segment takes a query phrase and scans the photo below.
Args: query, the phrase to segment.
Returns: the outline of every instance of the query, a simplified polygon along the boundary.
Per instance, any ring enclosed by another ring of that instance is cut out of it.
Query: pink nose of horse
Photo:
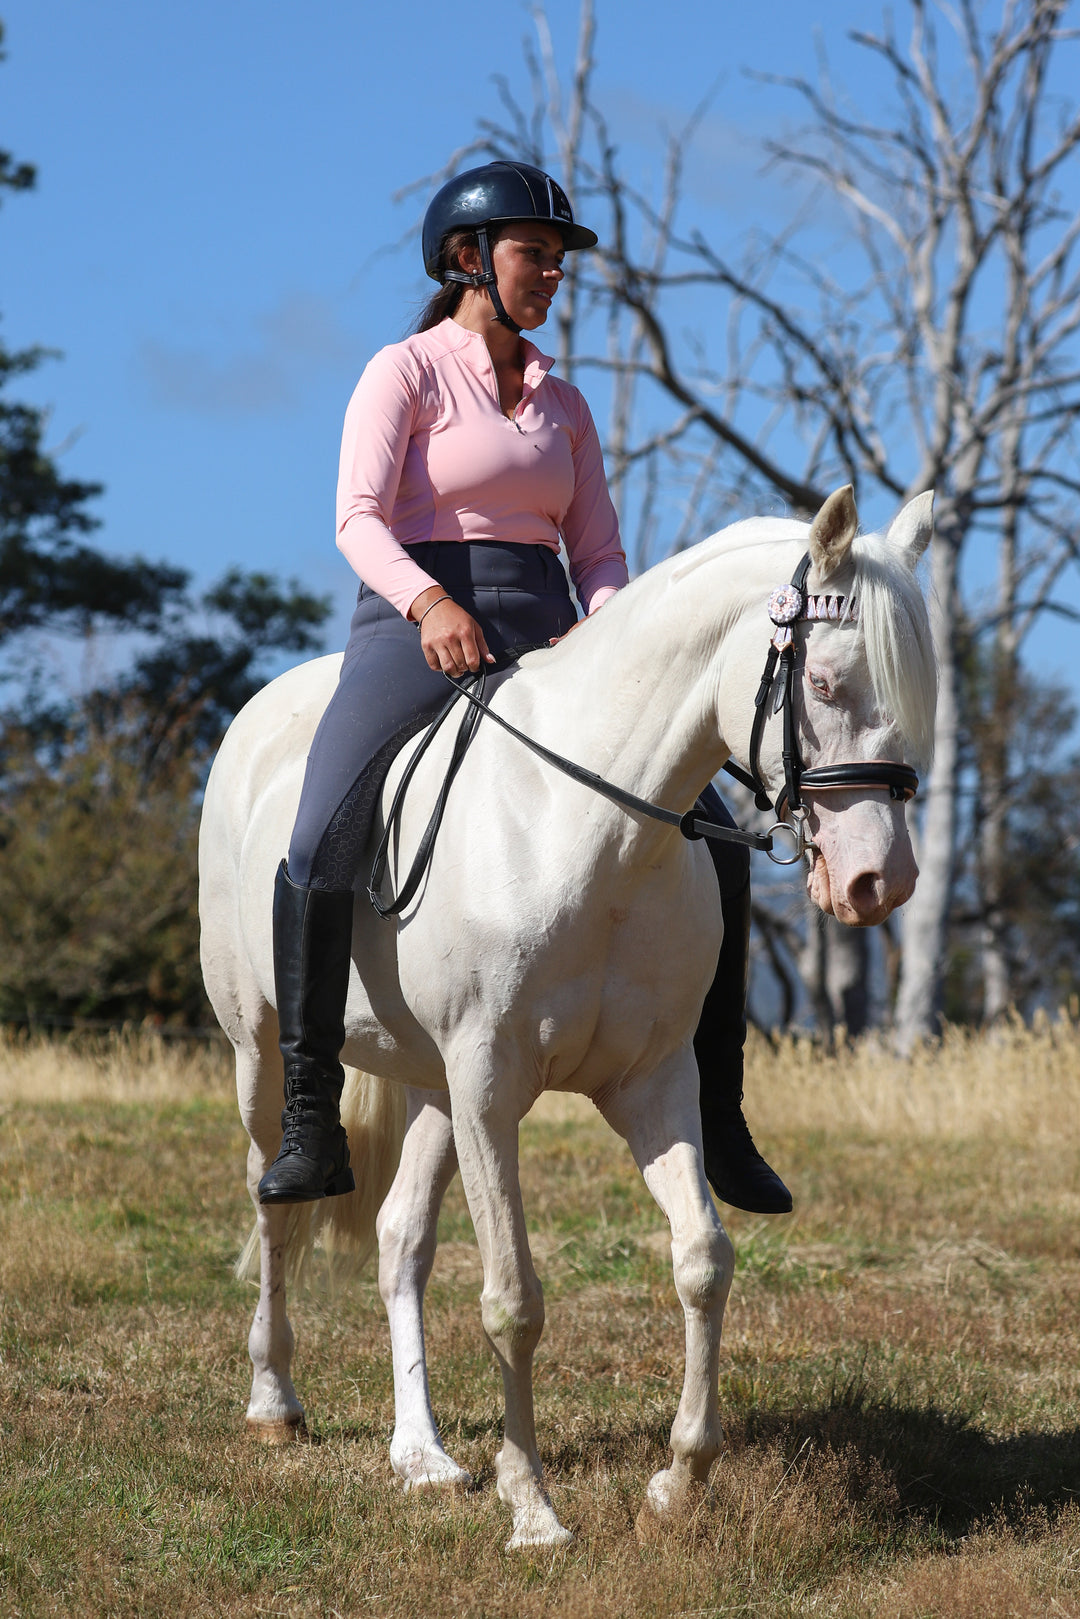
[[[857,875],[847,883],[843,892],[841,909],[855,914],[841,917],[843,921],[851,920],[860,926],[873,926],[883,922],[896,907],[906,902],[914,890],[917,868],[909,873],[897,874],[890,880],[880,872],[866,871]]]

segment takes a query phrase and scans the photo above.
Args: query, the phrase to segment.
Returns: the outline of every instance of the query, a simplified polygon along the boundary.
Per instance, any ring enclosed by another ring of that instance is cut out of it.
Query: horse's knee
[[[538,1279],[533,1278],[531,1282],[498,1293],[485,1291],[482,1297],[482,1322],[486,1334],[498,1353],[510,1361],[529,1356],[534,1352],[542,1334],[545,1316],[543,1293]]]
[[[269,1085],[262,1085],[257,1091],[251,1090],[242,1097],[240,1109],[242,1123],[249,1137],[246,1171],[249,1190],[254,1198],[259,1182],[280,1148],[282,1137],[282,1119],[283,1093]]]
[[[725,1231],[718,1226],[712,1230],[699,1233],[688,1240],[673,1245],[673,1266],[676,1289],[685,1309],[700,1311],[708,1315],[724,1306],[734,1273],[734,1248]]]
[[[249,1193],[258,1208],[258,1185],[277,1152],[281,1139],[281,1131],[278,1125],[276,1138],[263,1131],[251,1135],[247,1156],[246,1169],[246,1180]]]

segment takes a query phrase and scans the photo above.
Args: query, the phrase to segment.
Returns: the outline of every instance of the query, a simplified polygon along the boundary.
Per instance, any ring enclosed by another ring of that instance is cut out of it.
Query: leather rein
[[[424,733],[398,784],[371,870],[367,896],[380,917],[397,916],[413,898],[430,863],[451,786],[481,720],[485,715],[557,770],[624,808],[678,828],[687,839],[707,838],[735,843],[765,852],[777,865],[795,864],[812,844],[807,835],[803,788],[819,791],[886,788],[893,800],[909,801],[918,789],[918,774],[909,766],[893,761],[872,761],[805,768],[799,749],[794,705],[795,649],[793,626],[802,620],[854,621],[855,602],[838,596],[807,595],[805,586],[812,560],[807,552],[801,560],[790,584],[771,593],[767,608],[775,628],[755,702],[748,772],[729,760],[722,768],[754,793],[757,808],[776,813],[776,822],[763,834],[715,824],[694,808],[682,814],[641,798],[551,750],[516,728],[485,702],[486,670],[456,678],[445,675],[454,692]],[[461,696],[467,701],[439,795],[404,884],[397,896],[384,904],[379,894],[387,870],[390,842],[401,815],[406,793],[423,755]],[[760,754],[773,686],[777,689],[772,712],[783,711],[783,747],[784,787],[773,803],[760,772]],[[774,835],[780,831],[793,838],[793,852],[785,857],[774,852]],[[515,660],[534,647],[511,649]]]

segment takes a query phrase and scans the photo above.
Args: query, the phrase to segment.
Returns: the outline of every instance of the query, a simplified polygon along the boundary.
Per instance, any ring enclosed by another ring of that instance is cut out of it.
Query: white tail
[[[335,1275],[360,1273],[375,1249],[375,1220],[397,1170],[404,1133],[406,1107],[405,1092],[400,1085],[348,1067],[341,1104],[341,1118],[347,1132],[357,1189],[350,1194],[290,1206],[286,1240],[286,1282],[291,1289],[303,1282],[317,1241],[333,1257]],[[259,1280],[259,1233],[254,1227],[234,1269],[241,1280]]]

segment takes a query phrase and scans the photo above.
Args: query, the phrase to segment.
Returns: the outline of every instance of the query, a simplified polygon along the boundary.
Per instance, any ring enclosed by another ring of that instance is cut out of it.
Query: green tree
[[[312,594],[295,580],[283,582],[269,574],[232,568],[207,590],[193,597],[188,591],[177,597],[158,633],[105,696],[106,702],[118,693],[128,700],[138,702],[153,721],[152,732],[181,730],[202,755],[215,748],[231,718],[265,682],[268,668],[283,654],[310,654],[322,649],[321,627],[330,613],[329,599]]]
[[[143,705],[120,702],[74,713],[66,730],[45,750],[36,729],[9,726],[5,733],[0,805],[0,1019],[45,1027],[88,1020],[156,1020],[192,1026],[211,1022],[199,974],[196,851],[200,762],[181,726],[169,733],[159,730],[148,754]]]
[[[0,1020],[45,1027],[83,1022],[144,1020],[198,1027],[213,1023],[200,974],[197,908],[197,839],[202,785],[213,750],[231,716],[263,682],[264,660],[283,651],[314,651],[328,604],[290,584],[284,587],[268,575],[233,572],[187,606],[212,617],[197,631],[174,601],[172,622],[111,688],[98,688],[74,704],[7,715],[0,752]]]
[[[36,348],[13,352],[0,345],[0,644],[24,630],[56,626],[84,630],[99,622],[137,630],[156,630],[170,604],[178,602],[188,578],[182,569],[136,557],[129,560],[110,558],[80,538],[98,526],[98,520],[85,508],[101,491],[101,485],[65,478],[43,445],[46,417],[43,410],[4,397],[11,380],[36,368],[49,351]]]
[[[45,444],[47,412],[9,398],[9,386],[54,353],[38,346],[13,352],[0,343],[0,650],[30,629],[87,633],[100,626],[135,634],[130,662],[115,681],[76,700],[45,700],[26,675],[0,718],[0,1018],[41,1024],[146,1018],[193,1024],[210,1022],[198,962],[196,846],[200,791],[211,753],[233,713],[258,689],[275,658],[317,651],[330,604],[294,582],[233,568],[207,590],[196,592],[187,570],[140,557],[111,558],[89,541],[100,522],[90,508],[102,485],[66,478]],[[35,169],[0,150],[0,195],[33,189]]]

